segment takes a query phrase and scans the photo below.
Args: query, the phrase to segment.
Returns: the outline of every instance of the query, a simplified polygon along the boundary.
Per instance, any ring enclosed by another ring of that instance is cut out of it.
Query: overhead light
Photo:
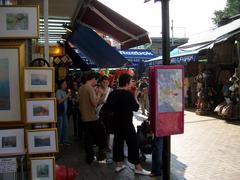
[[[52,22],[55,23],[53,22],[60,23],[69,23],[72,21],[65,19],[48,19],[48,22]],[[43,20],[41,17],[40,22],[44,22],[44,18]]]

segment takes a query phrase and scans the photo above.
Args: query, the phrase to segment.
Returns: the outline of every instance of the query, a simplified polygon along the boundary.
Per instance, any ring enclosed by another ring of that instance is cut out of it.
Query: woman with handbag
[[[71,95],[71,91],[70,91],[67,93],[66,94],[67,84],[66,80],[61,80],[58,85],[59,85],[59,89],[56,91],[57,105],[58,127],[58,141],[59,145],[64,145],[68,146],[70,145],[68,137],[68,126],[67,109],[67,103],[68,99]]]

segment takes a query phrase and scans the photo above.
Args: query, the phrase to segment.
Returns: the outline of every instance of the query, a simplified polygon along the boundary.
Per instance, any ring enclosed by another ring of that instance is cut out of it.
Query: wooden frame
[[[6,129],[0,130],[0,157],[3,156],[18,155],[23,154],[25,153],[24,140],[24,130],[23,128],[21,129]]]
[[[55,180],[55,157],[38,157],[34,158],[30,158],[31,172],[31,179],[38,179],[51,180]],[[50,166],[52,167],[49,167]]]
[[[24,96],[23,87],[22,89],[23,81],[23,70],[25,62],[25,44],[21,41],[17,42],[9,41],[8,42],[4,41],[0,41],[0,95],[1,93],[0,100],[0,124],[7,123],[9,127],[9,125],[13,124],[15,125],[19,124],[23,124],[24,115],[23,106],[21,106]]]
[[[1,24],[0,29],[0,39],[10,39],[10,38],[14,39],[18,38],[25,39],[30,38],[28,39],[34,38],[38,38],[39,36],[39,6],[0,6],[0,20]]]
[[[52,67],[30,67],[24,69],[24,78],[25,82],[24,87],[25,92],[54,92],[54,85],[55,87],[54,80],[54,68]]]
[[[27,131],[27,135],[28,153],[31,154],[36,154],[53,153],[58,152],[58,146],[57,129],[55,128],[51,128],[49,129],[43,129],[29,130]]]
[[[57,118],[57,105],[56,98],[32,98],[30,99],[26,99],[26,123],[55,123]]]

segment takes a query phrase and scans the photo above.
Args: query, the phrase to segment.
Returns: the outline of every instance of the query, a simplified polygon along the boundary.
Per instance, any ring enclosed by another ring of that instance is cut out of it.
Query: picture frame
[[[24,134],[24,130],[23,128],[21,129],[6,129],[0,130],[0,158],[1,156],[16,155],[25,154]]]
[[[24,69],[24,91],[27,92],[54,92],[54,68],[52,67],[30,67]]]
[[[55,157],[37,157],[35,158],[30,158],[31,170],[31,179],[39,179],[50,180],[54,180],[55,178]]]
[[[25,100],[26,102],[26,123],[55,123],[57,118],[57,110],[56,105],[57,107],[56,98],[30,98]]]
[[[0,44],[0,124],[7,124],[7,126],[15,125],[19,124],[23,124],[24,115],[23,110],[24,110],[22,104],[24,96],[24,92],[22,87],[23,85],[23,71],[25,63],[25,45],[23,41],[14,42],[12,41],[1,41]]]
[[[27,135],[28,153],[31,154],[36,154],[53,153],[58,152],[58,145],[57,134],[57,130],[56,128],[53,128],[49,129],[43,129],[29,130],[27,131]]]
[[[0,6],[0,20],[1,24],[0,29],[0,39],[14,39],[18,38],[23,39],[27,39],[38,38],[39,36],[39,6]]]

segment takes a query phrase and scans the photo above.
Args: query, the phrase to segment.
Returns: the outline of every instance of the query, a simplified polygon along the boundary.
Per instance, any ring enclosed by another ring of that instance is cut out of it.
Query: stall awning
[[[151,59],[156,57],[156,56],[151,50],[137,49],[130,49],[126,50],[118,50],[120,54],[124,56],[127,59],[139,59],[146,60]]]
[[[197,50],[205,48],[209,46],[210,48],[213,47],[214,43],[225,41],[230,38],[240,34],[240,19],[236,19],[238,20],[232,21],[232,22],[220,27],[215,29],[215,30],[210,31],[203,34],[197,38],[190,39],[188,42],[178,47],[179,48],[183,50]]]
[[[174,48],[176,49],[173,49],[170,53],[171,64],[186,63],[186,62],[195,61],[197,60],[197,55],[200,51],[197,50],[193,51],[184,51],[178,48]],[[144,62],[150,65],[161,64],[162,64],[162,56],[158,56],[158,57],[148,60],[147,60]],[[159,63],[154,63],[154,62],[158,62]]]
[[[76,25],[74,30],[72,34],[68,36],[68,41],[81,51],[86,57],[88,59],[94,62],[97,66],[102,68],[113,67],[119,67],[123,66],[128,62],[116,49],[112,47],[106,42],[95,32],[91,29],[87,27],[85,27],[81,25]]]
[[[121,43],[121,48],[125,49],[141,45],[146,43],[150,43],[150,39],[148,36],[148,32],[124,17],[114,11],[103,4],[96,0],[92,0],[89,4],[85,5],[80,9],[79,14],[77,18],[77,22],[94,29],[101,32],[105,33]]]
[[[91,67],[78,55],[72,47],[69,47],[71,46],[67,43],[65,43],[65,51],[72,60],[73,64],[72,66],[78,68],[79,68],[83,71],[87,71],[91,70]]]

